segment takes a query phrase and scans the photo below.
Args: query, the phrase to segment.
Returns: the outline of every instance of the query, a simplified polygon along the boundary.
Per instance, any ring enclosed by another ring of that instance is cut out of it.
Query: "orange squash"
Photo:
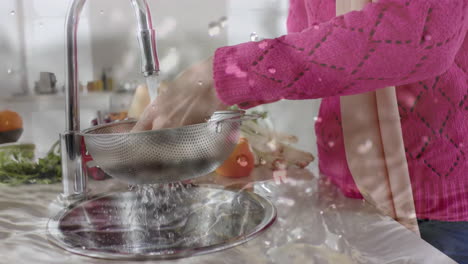
[[[251,150],[247,139],[242,137],[233,152],[229,157],[216,171],[216,173],[222,176],[234,178],[238,178],[245,177],[249,176],[255,166],[254,162],[254,156]]]
[[[12,111],[6,110],[2,111],[0,111],[0,132],[10,131],[23,128],[23,124],[22,119],[18,113]]]

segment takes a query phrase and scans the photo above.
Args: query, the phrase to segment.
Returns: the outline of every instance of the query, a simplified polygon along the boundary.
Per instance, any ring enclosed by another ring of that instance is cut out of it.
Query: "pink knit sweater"
[[[468,221],[468,42],[465,38],[468,26],[468,0],[381,0],[376,4],[368,4],[364,10],[335,17],[335,0],[291,0],[288,26],[290,33],[282,37],[222,48],[216,52],[214,66],[215,82],[219,97],[227,104],[237,104],[246,108],[283,99],[300,99],[323,98],[316,129],[320,170],[327,176],[349,197],[360,198],[360,194],[353,180],[346,162],[341,123],[339,96],[360,93],[393,85],[397,85],[397,96],[407,157],[418,218],[451,221]]]

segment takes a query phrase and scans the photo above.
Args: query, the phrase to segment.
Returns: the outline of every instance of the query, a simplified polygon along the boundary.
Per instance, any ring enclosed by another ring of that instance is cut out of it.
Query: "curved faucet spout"
[[[79,131],[79,120],[78,109],[78,60],[77,33],[79,22],[79,18],[83,8],[87,0],[74,0],[71,5],[68,12],[66,22],[66,49],[67,51],[66,58],[68,82],[66,91],[67,95],[67,118],[66,131]],[[156,75],[159,71],[159,63],[157,54],[156,35],[152,25],[152,19],[150,9],[147,0],[130,0],[134,8],[138,25],[137,32],[141,56],[142,68],[142,72],[144,76]]]
[[[156,34],[153,28],[152,18],[149,6],[146,0],[131,0],[132,4],[134,8],[138,25],[137,33],[139,42],[141,55],[142,65],[142,72],[145,77],[159,73],[159,63],[157,55]]]
[[[81,157],[82,147],[82,138],[79,133],[80,129],[79,101],[78,60],[77,34],[80,15],[87,0],[73,0],[67,14],[66,23],[66,68],[67,80],[65,92],[66,104],[66,131],[61,135],[62,161],[62,168],[64,191],[63,197],[83,197],[86,193],[87,186],[85,171],[82,167]],[[150,9],[147,0],[130,0],[135,12],[138,26],[137,30],[142,66],[142,72],[145,77],[155,75],[159,72],[159,63],[157,55],[156,35],[152,25],[152,21]]]

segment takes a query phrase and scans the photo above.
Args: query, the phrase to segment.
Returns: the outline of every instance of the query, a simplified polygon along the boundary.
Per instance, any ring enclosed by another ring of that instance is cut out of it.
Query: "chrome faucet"
[[[80,200],[86,198],[87,188],[87,178],[86,171],[83,167],[81,156],[84,142],[80,132],[79,97],[78,64],[77,31],[78,30],[79,18],[86,0],[73,0],[67,14],[66,25],[66,66],[67,80],[65,92],[66,104],[66,131],[60,135],[61,140],[62,172],[63,191],[62,198],[68,201]],[[159,71],[159,64],[157,54],[156,35],[152,25],[151,13],[147,0],[130,0],[135,12],[138,25],[137,32],[142,63],[142,72],[145,77],[156,75]]]

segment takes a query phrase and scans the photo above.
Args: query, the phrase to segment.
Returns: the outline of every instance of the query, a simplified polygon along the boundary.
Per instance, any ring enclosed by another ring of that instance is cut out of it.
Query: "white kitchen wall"
[[[65,36],[64,25],[65,17],[70,0],[22,0],[24,3],[24,21],[28,80],[28,87],[30,91],[33,91],[35,81],[39,80],[39,71],[52,72],[56,74],[59,86],[63,86],[65,78],[64,64],[65,60],[65,53],[64,46]],[[87,8],[86,6],[80,20],[80,24],[78,34],[80,58],[79,63],[81,80],[91,79],[93,68],[91,57],[91,49],[90,26]]]
[[[157,32],[158,50],[161,62],[161,68],[164,78],[173,76],[192,64],[211,55],[216,48],[227,44],[227,38],[224,30],[212,37],[208,35],[209,24],[214,21],[218,21],[221,17],[226,16],[227,9],[226,0],[148,0],[153,16],[153,23]],[[141,80],[140,65],[140,57],[136,35],[136,22],[133,9],[129,0],[101,0],[99,1],[89,1],[90,7],[91,30],[93,46],[93,64],[95,68],[94,77],[99,79],[103,69],[112,67],[114,75],[117,81],[134,80]]]
[[[0,5],[0,41],[1,45],[0,52],[1,57],[0,66],[0,96],[9,96],[26,91],[33,92],[34,84],[39,78],[39,73],[43,71],[55,73],[61,87],[64,83],[65,76],[64,71],[64,42],[65,38],[64,25],[64,19],[70,0],[1,0]],[[93,69],[91,57],[90,33],[88,13],[85,9],[78,32],[79,38],[81,76],[83,80],[92,79]]]
[[[228,39],[230,45],[246,42],[251,40],[251,34],[253,33],[257,34],[259,38],[273,38],[278,37],[287,33],[286,22],[288,11],[288,6],[289,0],[229,0],[228,11],[229,22]]]
[[[26,75],[24,61],[25,56],[24,51],[24,41],[22,41],[22,20],[23,15],[21,5],[22,1],[12,0],[2,0],[0,3],[0,60],[0,95],[5,94],[21,93],[26,87],[25,86]]]

